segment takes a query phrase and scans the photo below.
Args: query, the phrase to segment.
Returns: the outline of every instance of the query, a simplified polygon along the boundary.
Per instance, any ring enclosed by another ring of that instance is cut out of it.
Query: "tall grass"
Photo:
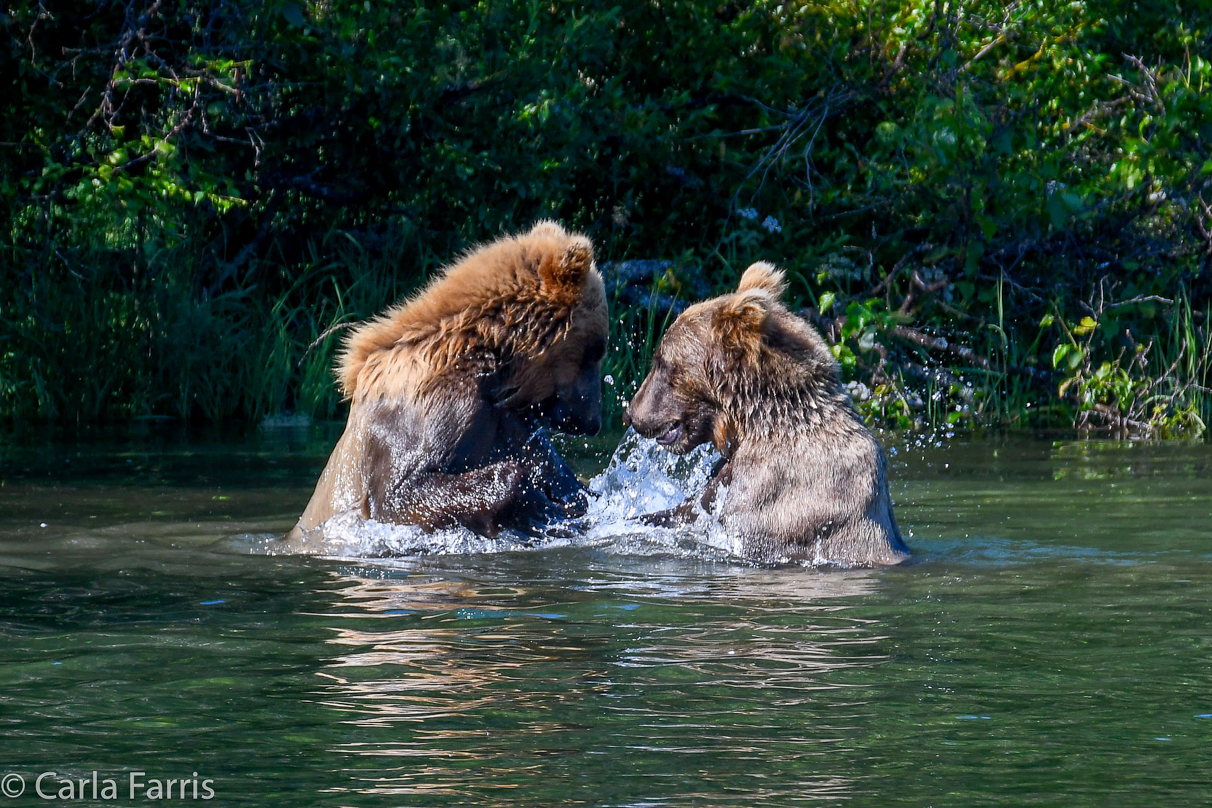
[[[617,421],[650,368],[659,339],[675,316],[672,309],[663,309],[657,305],[657,292],[654,284],[647,306],[641,307],[624,305],[617,294],[611,304],[609,347],[602,366],[606,390],[603,398],[604,420],[608,422]]]
[[[1212,421],[1212,388],[1208,385],[1212,374],[1212,306],[1206,304],[1202,312],[1195,313],[1189,294],[1185,292],[1175,301],[1174,312],[1165,322],[1164,339],[1158,340],[1156,366],[1163,372],[1151,386],[1150,404],[1181,429],[1204,431]]]
[[[0,417],[19,420],[92,422],[152,417],[210,421],[237,419],[258,420],[269,414],[294,411],[326,419],[339,414],[339,397],[330,371],[344,325],[372,315],[413,289],[442,262],[415,233],[404,230],[391,233],[373,253],[347,233],[333,231],[307,244],[302,261],[243,273],[238,280],[212,295],[198,292],[195,266],[182,251],[149,252],[136,268],[126,254],[103,251],[73,253],[61,267],[26,272],[9,295],[0,298]],[[267,296],[261,287],[273,281],[281,288]]]

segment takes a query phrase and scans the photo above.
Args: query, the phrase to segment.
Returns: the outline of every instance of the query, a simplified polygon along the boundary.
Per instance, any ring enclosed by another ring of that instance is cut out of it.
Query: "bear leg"
[[[392,491],[381,497],[372,496],[370,504],[370,518],[401,524],[416,524],[428,530],[443,529],[461,525],[481,535],[494,537],[500,530],[500,515],[518,498],[525,475],[523,468],[516,461],[505,460],[460,474],[425,473],[404,481]]]

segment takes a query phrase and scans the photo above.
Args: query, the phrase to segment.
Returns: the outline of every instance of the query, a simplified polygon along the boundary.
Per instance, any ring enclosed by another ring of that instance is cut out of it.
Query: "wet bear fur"
[[[691,306],[678,317],[657,347],[652,370],[629,405],[626,419],[643,436],[653,438],[676,454],[710,441],[723,455],[699,504],[717,515],[727,531],[741,539],[745,557],[764,563],[803,561],[858,566],[894,565],[909,556],[893,516],[886,478],[886,459],[877,440],[861,421],[841,383],[837,364],[819,333],[780,302],[786,286],[783,273],[763,262],[748,267],[736,292]],[[650,517],[649,523],[671,525],[695,520],[702,510],[690,503]]]
[[[605,353],[608,328],[604,289],[589,239],[544,221],[525,234],[479,247],[445,270],[419,294],[355,329],[346,340],[336,368],[343,393],[351,403],[347,426],[322,473],[309,504],[287,539],[301,549],[318,549],[325,520],[355,509],[366,519],[438,529],[462,526],[491,537],[504,527],[527,531],[553,518],[575,515],[584,508],[582,486],[548,441],[544,428],[577,434],[597,434],[601,421],[600,363]]]

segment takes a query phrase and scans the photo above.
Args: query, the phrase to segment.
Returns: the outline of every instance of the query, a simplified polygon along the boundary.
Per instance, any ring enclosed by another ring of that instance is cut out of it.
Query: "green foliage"
[[[869,3],[753,0],[550,4],[505,0],[426,5],[230,0],[22,3],[5,11],[0,130],[0,416],[71,420],[163,415],[217,419],[298,410],[326,418],[340,412],[329,370],[342,325],[378,311],[468,245],[552,216],[591,234],[605,258],[680,258],[681,273],[661,280],[664,293],[727,289],[751,261],[764,257],[788,269],[792,296],[830,332],[848,380],[862,385],[864,414],[896,425],[1082,424],[1168,433],[1196,430],[1207,417],[1209,255],[1212,251],[1212,28],[1198,4],[1045,0]],[[618,311],[608,369],[623,397],[641,375],[666,321],[651,309]]]

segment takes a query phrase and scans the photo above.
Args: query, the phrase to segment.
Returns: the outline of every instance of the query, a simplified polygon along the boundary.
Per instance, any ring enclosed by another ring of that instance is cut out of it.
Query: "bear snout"
[[[671,424],[668,420],[657,417],[649,417],[641,408],[637,408],[634,399],[624,415],[624,424],[632,428],[644,438],[653,438],[664,435],[671,428]]]
[[[654,405],[651,378],[645,380],[636,394],[629,403],[624,416],[625,425],[632,427],[642,436],[646,438],[652,438],[664,433],[669,427],[669,421],[673,420],[663,415],[660,411],[660,407]]]

